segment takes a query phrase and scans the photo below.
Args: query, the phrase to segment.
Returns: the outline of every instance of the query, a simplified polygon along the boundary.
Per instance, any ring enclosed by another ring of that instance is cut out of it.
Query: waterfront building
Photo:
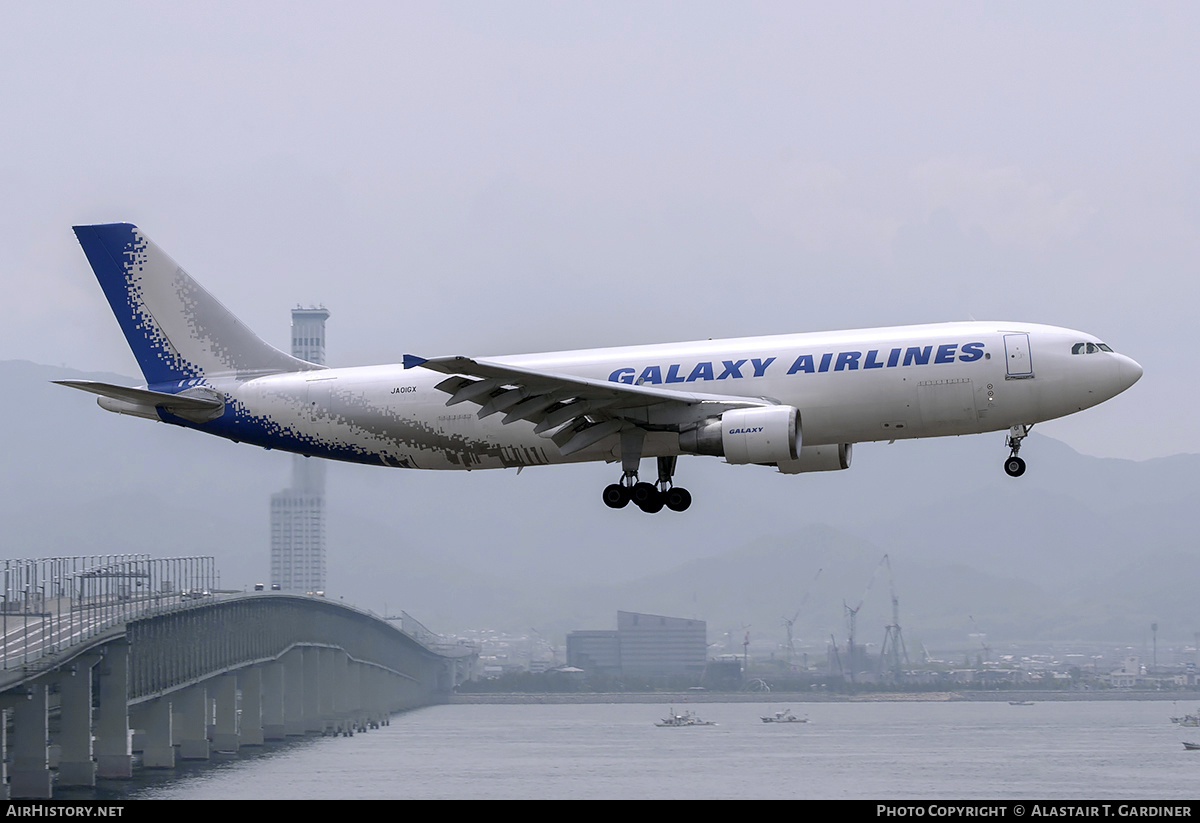
[[[706,663],[707,629],[705,621],[657,615],[617,611],[617,631],[575,631],[567,635],[567,661],[569,666],[575,666],[593,673],[617,676],[638,676],[703,675]]]

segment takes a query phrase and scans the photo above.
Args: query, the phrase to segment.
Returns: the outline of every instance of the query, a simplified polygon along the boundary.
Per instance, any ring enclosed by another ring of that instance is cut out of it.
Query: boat
[[[1009,706],[1032,706],[1035,704],[1031,701],[1025,700],[1021,700],[1019,701],[1009,701]]]
[[[685,710],[684,714],[676,714],[672,706],[670,715],[654,725],[660,727],[679,727],[702,726],[715,726],[716,723],[702,720],[689,710]]]
[[[1187,742],[1185,740],[1182,744],[1186,750],[1200,750],[1200,744],[1192,742]]]
[[[761,716],[762,723],[808,723],[808,717],[801,718],[794,715],[789,708],[784,710],[775,712],[773,715]]]
[[[1197,714],[1187,713],[1181,716],[1173,717],[1169,717],[1172,723],[1188,727],[1200,727],[1200,709],[1197,709]]]

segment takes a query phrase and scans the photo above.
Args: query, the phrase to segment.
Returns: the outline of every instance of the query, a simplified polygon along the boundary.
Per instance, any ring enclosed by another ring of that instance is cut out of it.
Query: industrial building
[[[588,630],[572,632],[567,635],[567,664],[594,674],[625,676],[703,675],[706,663],[707,629],[705,621],[631,612],[617,611],[617,631]]]

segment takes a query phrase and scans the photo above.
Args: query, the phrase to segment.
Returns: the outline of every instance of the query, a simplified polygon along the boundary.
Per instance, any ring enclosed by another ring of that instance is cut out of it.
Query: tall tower
[[[326,542],[324,496],[325,486],[325,465],[323,460],[293,455],[292,482],[290,487],[271,496],[271,584],[283,591],[304,593],[324,591],[326,575]],[[322,365],[325,363],[325,322],[331,313],[323,307],[298,308],[292,309],[292,356]]]
[[[325,322],[331,313],[323,307],[304,308],[298,307],[292,310],[292,348],[291,352],[293,356],[319,365],[325,365]]]

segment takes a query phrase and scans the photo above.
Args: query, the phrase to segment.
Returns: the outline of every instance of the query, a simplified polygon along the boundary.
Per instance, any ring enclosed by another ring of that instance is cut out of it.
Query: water
[[[468,705],[430,707],[394,717],[390,726],[350,738],[313,738],[173,776],[168,773],[137,781],[126,789],[133,798],[218,799],[517,799],[695,798],[1048,799],[1188,799],[1196,797],[1200,752],[1185,752],[1181,740],[1200,740],[1200,730],[1180,728],[1167,719],[1196,707],[1168,702],[1043,702],[1027,708],[1003,703],[924,703],[698,704],[690,708],[715,727],[658,728],[653,725],[670,711],[668,704]],[[763,724],[759,716],[787,707],[811,720],[806,724]]]

